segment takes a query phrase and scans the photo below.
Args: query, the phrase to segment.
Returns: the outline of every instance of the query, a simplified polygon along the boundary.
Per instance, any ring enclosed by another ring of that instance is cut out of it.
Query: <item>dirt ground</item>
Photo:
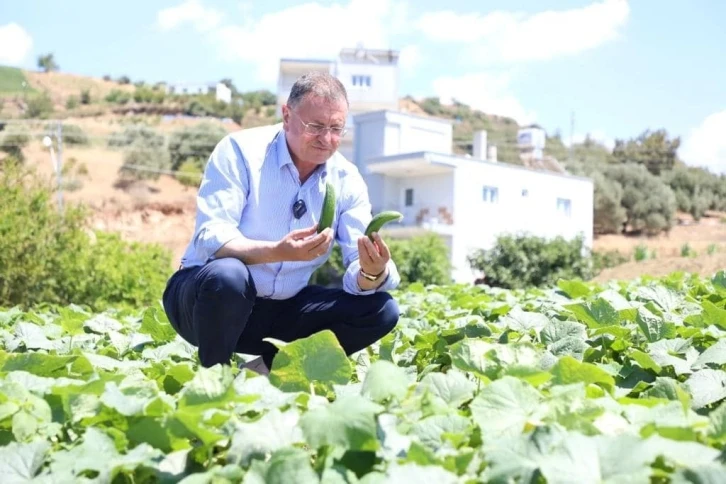
[[[171,176],[162,176],[157,180],[122,187],[117,184],[117,174],[122,162],[122,153],[96,148],[64,148],[64,161],[75,158],[77,165],[86,164],[88,175],[80,178],[84,184],[81,189],[62,193],[67,202],[81,201],[93,210],[93,228],[118,232],[128,240],[159,243],[173,252],[173,265],[177,266],[193,232],[196,188],[185,188]],[[627,280],[644,275],[661,276],[676,271],[681,271],[709,276],[718,271],[726,268],[726,213],[711,213],[697,223],[686,216],[679,216],[679,223],[666,235],[651,238],[614,235],[595,237],[594,250],[603,252],[615,250],[632,258],[630,262],[603,271],[594,281]],[[40,143],[35,143],[25,149],[26,158],[47,176],[52,175],[49,154]],[[638,245],[646,246],[650,258],[655,253],[655,258],[636,262],[633,256]],[[681,253],[686,243],[695,255],[684,257]]]

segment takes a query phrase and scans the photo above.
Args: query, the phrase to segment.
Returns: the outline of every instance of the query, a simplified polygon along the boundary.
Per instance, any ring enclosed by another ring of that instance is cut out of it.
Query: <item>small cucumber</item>
[[[372,239],[372,233],[377,232],[387,223],[395,221],[399,221],[403,219],[403,215],[399,212],[395,211],[385,211],[376,215],[371,221],[368,225],[365,231],[365,235]]]
[[[325,229],[332,226],[333,221],[336,209],[336,195],[334,187],[330,182],[326,182],[326,191],[321,210],[321,214],[317,231],[319,233]]]

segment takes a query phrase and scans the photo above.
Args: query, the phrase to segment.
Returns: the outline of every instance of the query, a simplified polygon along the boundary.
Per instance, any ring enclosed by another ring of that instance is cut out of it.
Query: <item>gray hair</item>
[[[292,108],[298,105],[308,93],[317,97],[321,97],[331,101],[345,100],[347,106],[349,103],[346,89],[340,80],[331,74],[325,72],[313,71],[305,74],[298,78],[292,87],[287,102],[288,105]]]

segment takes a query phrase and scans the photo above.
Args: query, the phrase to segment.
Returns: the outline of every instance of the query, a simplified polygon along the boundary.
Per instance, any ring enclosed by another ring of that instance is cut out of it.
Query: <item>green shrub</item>
[[[594,274],[599,274],[603,269],[612,268],[621,265],[630,261],[630,258],[617,250],[612,250],[603,252],[593,251],[592,256],[593,270]]]
[[[195,187],[200,185],[202,174],[202,169],[197,160],[190,159],[181,164],[178,171],[177,179],[182,185],[190,187]]]
[[[227,133],[221,126],[213,123],[202,122],[196,125],[183,128],[173,133],[170,138],[168,148],[171,161],[171,169],[178,170],[182,163],[191,159],[199,160],[200,167],[207,160],[216,146]]]
[[[552,286],[560,279],[579,279],[586,280],[592,277],[594,271],[592,260],[584,244],[584,238],[580,236],[570,240],[560,237],[551,239],[530,235],[513,235],[507,234],[498,237],[492,250],[480,249],[472,253],[468,258],[471,268],[484,272],[484,283],[490,286],[511,289],[522,289],[530,287]]]
[[[21,125],[12,125],[5,126],[4,130],[0,131],[0,151],[4,152],[16,159],[20,161],[24,161],[24,156],[22,150],[30,141],[30,136],[27,129]]]
[[[390,239],[383,234],[384,239],[391,252],[391,256],[396,265],[401,277],[401,283],[399,287],[404,288],[415,281],[425,285],[432,284],[446,284],[451,282],[451,266],[447,247],[440,237],[434,234],[430,234],[413,237],[409,239]],[[328,261],[315,272],[310,280],[310,284],[333,285],[340,285],[344,271],[341,248],[336,244]]]
[[[635,249],[634,253],[634,257],[636,261],[642,261],[647,259],[648,257],[648,247],[643,244],[639,244]]]
[[[41,303],[66,305],[73,303],[100,310],[110,306],[136,308],[157,302],[161,296],[167,279],[171,273],[171,255],[164,249],[155,245],[130,244],[123,241],[117,235],[87,230],[87,213],[84,208],[67,204],[60,215],[49,182],[17,164],[5,163],[0,173],[0,244],[0,306],[12,306],[31,307]]]

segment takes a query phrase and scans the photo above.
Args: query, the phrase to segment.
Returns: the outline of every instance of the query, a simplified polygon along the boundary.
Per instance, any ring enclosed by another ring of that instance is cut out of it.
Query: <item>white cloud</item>
[[[11,65],[16,66],[22,64],[32,49],[33,43],[32,38],[24,28],[14,22],[0,27],[0,64]]]
[[[445,76],[435,79],[432,84],[436,96],[440,97],[441,103],[450,103],[454,99],[489,114],[511,117],[521,125],[532,123],[536,116],[534,112],[526,110],[510,90],[510,76],[506,74],[478,73],[456,77]]]
[[[687,165],[704,167],[713,172],[726,174],[726,110],[709,115],[699,126],[690,131],[689,135],[685,139],[679,150],[679,156]]]
[[[483,63],[537,61],[575,54],[594,48],[616,39],[629,16],[630,10],[627,0],[605,0],[581,8],[558,11],[546,11],[530,15],[512,12],[497,11],[485,15],[475,14],[460,14],[450,11],[433,12],[422,15],[415,24],[430,40],[467,44],[462,53],[462,58],[469,62],[476,61]]]
[[[354,47],[359,44],[372,48],[393,48],[392,36],[411,29],[407,4],[390,0],[352,0],[346,4],[326,4],[310,2],[255,17],[249,4],[243,3],[240,7],[245,14],[229,23],[221,22],[221,16],[215,11],[205,7],[197,0],[190,0],[183,4],[160,11],[158,17],[158,25],[166,30],[188,23],[193,23],[199,29],[200,24],[206,26],[215,25],[214,29],[207,29],[206,37],[221,57],[230,62],[244,61],[253,65],[256,69],[251,74],[259,81],[273,84],[277,79],[280,58],[312,58],[333,59],[343,47]],[[401,49],[403,66],[409,70],[420,58],[420,52],[414,45]]]
[[[417,67],[421,64],[423,57],[421,50],[417,45],[409,45],[400,49],[399,58],[399,64],[402,74],[407,75],[414,75]]]
[[[189,0],[179,5],[160,10],[157,14],[157,25],[163,31],[169,31],[185,24],[189,24],[193,25],[195,29],[201,32],[210,31],[220,24],[223,18],[222,13],[212,8],[205,7],[196,0]]]

